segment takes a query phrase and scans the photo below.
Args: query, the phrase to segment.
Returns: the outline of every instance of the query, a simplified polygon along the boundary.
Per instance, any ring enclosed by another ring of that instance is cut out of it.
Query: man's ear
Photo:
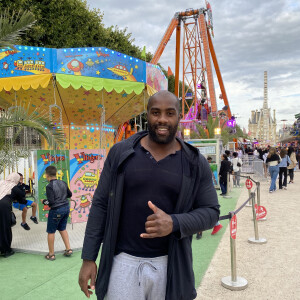
[[[183,118],[182,113],[179,113],[179,120],[181,120]]]

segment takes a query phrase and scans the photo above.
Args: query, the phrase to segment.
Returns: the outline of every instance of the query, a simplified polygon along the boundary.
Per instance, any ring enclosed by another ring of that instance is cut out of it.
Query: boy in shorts
[[[29,186],[24,184],[23,181],[23,176],[21,173],[17,173],[20,175],[20,180],[18,185],[17,186],[23,193],[24,194],[24,198],[20,201],[16,202],[13,203],[13,207],[22,211],[22,221],[21,226],[26,230],[30,230],[30,226],[26,223],[26,219],[28,208],[32,208],[32,215],[30,218],[35,224],[39,224],[36,217],[37,203],[31,200],[26,200],[25,196],[27,191],[31,189],[30,188]]]
[[[56,230],[58,230],[62,238],[66,248],[63,256],[71,256],[73,252],[70,246],[69,237],[66,228],[68,218],[70,209],[68,198],[72,197],[72,193],[65,182],[60,180],[57,180],[56,175],[57,171],[54,166],[48,166],[45,171],[47,180],[50,182],[46,187],[46,192],[47,198],[42,201],[44,205],[48,205],[50,209],[48,216],[47,226],[48,240],[49,253],[45,257],[46,259],[51,261],[55,260],[54,247],[55,234]]]

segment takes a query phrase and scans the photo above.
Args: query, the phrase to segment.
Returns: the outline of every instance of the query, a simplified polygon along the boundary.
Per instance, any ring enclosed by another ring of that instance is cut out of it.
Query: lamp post
[[[186,140],[190,139],[190,129],[186,128],[188,129],[184,129],[184,140]]]
[[[221,134],[221,128],[218,127],[214,129],[214,131],[215,137],[219,138]]]

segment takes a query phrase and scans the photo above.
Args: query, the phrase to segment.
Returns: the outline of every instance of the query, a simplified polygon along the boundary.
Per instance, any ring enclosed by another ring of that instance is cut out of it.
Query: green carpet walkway
[[[0,300],[35,300],[70,299],[75,300],[86,299],[78,285],[78,275],[81,265],[80,252],[75,252],[72,257],[68,258],[63,256],[62,254],[58,254],[55,261],[48,261],[41,255],[18,253],[8,258],[4,258],[0,256]],[[193,239],[193,254],[196,285],[198,287],[205,272],[216,250],[228,223],[228,219],[221,222],[224,227],[217,235],[211,236],[211,230],[203,233],[203,237],[199,240]],[[221,215],[227,214],[235,208],[241,189],[233,189],[231,195],[231,199],[220,198],[219,200],[221,207]],[[94,295],[91,299],[97,299]]]

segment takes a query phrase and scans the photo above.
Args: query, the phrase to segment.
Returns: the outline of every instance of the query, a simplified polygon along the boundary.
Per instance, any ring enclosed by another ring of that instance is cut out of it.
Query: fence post
[[[259,238],[258,230],[258,226],[256,218],[255,203],[255,193],[251,193],[252,207],[253,216],[254,228],[255,237],[252,237],[248,239],[249,244],[250,243],[259,244],[263,244],[267,243],[267,242],[266,238]]]
[[[249,201],[246,205],[247,207],[251,207],[252,205],[251,201]],[[248,196],[249,199],[251,195],[251,189],[248,189],[248,194],[249,198]],[[252,177],[248,176],[247,179],[251,180],[251,178]],[[246,184],[245,185],[246,187]]]
[[[257,182],[257,205],[260,206],[260,182]],[[268,219],[265,217],[258,220],[259,221],[265,221]]]
[[[231,173],[227,172],[227,186],[226,193],[224,197],[225,198],[233,198],[229,195],[230,187],[230,180],[229,182],[230,178],[230,174]]]
[[[223,277],[221,281],[222,286],[233,291],[246,289],[248,285],[248,283],[246,279],[237,276],[236,265],[236,239],[232,237],[231,230],[230,228],[230,240],[231,260],[231,276]],[[235,213],[231,212],[230,213],[231,217],[230,215],[229,223],[231,223],[231,220]]]

